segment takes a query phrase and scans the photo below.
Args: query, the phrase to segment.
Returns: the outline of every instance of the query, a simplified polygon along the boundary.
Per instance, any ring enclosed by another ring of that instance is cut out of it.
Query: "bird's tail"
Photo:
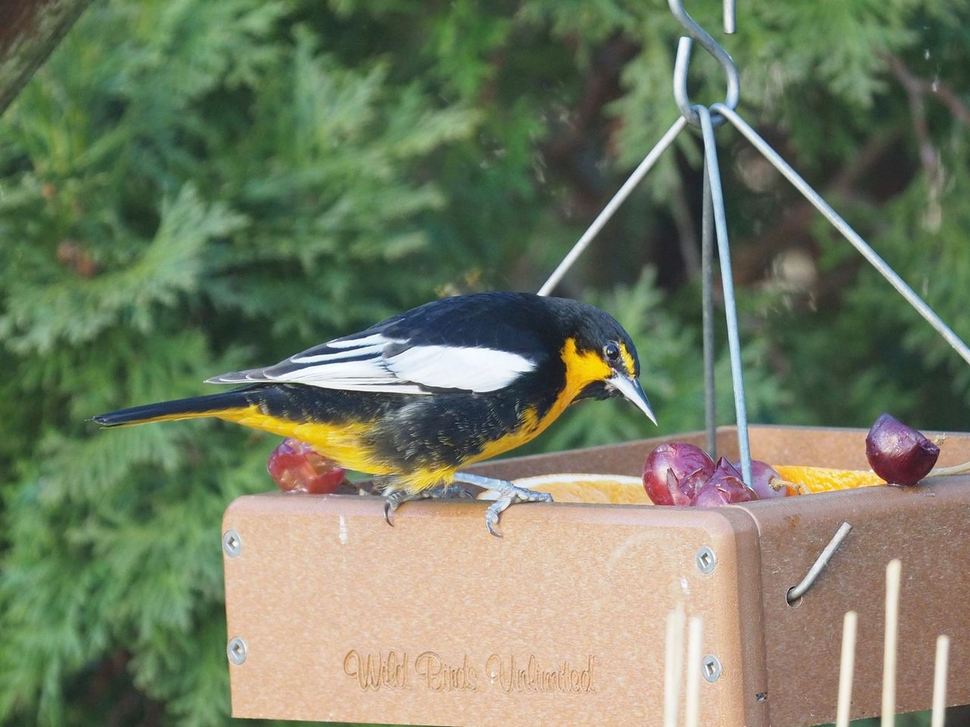
[[[249,392],[244,389],[208,395],[137,406],[106,413],[92,417],[93,421],[105,427],[129,425],[159,421],[189,419],[224,415],[233,410],[245,410],[253,404],[248,397]]]

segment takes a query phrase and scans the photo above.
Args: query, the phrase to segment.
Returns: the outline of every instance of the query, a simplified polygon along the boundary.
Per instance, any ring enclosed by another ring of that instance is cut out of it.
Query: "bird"
[[[212,417],[300,440],[346,469],[370,475],[385,499],[385,517],[390,524],[398,505],[410,500],[466,494],[464,484],[498,493],[484,515],[487,531],[499,537],[499,515],[513,503],[551,501],[551,495],[519,487],[510,482],[463,471],[466,467],[519,447],[543,433],[571,404],[588,399],[626,398],[656,425],[656,418],[639,380],[640,360],[629,334],[611,315],[595,307],[572,299],[493,291],[441,298],[393,316],[362,331],[334,339],[295,354],[274,365],[220,374],[205,383],[237,386],[219,393],[130,407],[92,417],[102,427]]]

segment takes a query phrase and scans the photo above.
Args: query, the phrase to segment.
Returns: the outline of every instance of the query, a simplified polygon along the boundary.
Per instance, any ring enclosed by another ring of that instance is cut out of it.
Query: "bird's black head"
[[[656,420],[638,380],[640,365],[636,349],[629,335],[615,319],[605,312],[590,305],[562,299],[549,299],[563,308],[566,335],[562,355],[567,374],[567,385],[577,389],[576,398],[605,398],[611,396],[622,396],[628,399],[656,424]]]

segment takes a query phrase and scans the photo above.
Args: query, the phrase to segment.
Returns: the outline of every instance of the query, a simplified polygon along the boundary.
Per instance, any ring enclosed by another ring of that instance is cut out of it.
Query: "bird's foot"
[[[427,499],[473,499],[474,495],[466,488],[460,484],[452,484],[450,485],[442,485],[430,488],[414,493],[409,493],[403,490],[396,490],[386,495],[384,509],[385,519],[388,524],[393,526],[393,515],[403,502]]]
[[[454,480],[498,493],[498,497],[486,510],[485,523],[488,530],[493,536],[502,537],[501,532],[495,529],[499,522],[501,513],[513,504],[524,502],[553,502],[552,494],[539,492],[520,487],[509,481],[465,473],[457,473]]]

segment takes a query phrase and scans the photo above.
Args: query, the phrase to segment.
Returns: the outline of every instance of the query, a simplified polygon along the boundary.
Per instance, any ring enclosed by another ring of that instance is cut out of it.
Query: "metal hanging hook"
[[[674,72],[673,87],[675,101],[683,116],[691,125],[700,126],[700,119],[689,97],[687,86],[687,78],[692,46],[692,38],[697,40],[704,49],[718,61],[725,73],[727,86],[724,105],[734,110],[739,102],[740,90],[740,79],[737,67],[730,55],[722,46],[687,13],[681,0],[668,0],[670,11],[691,37],[681,37],[678,46]],[[734,18],[733,3],[726,2],[724,16],[725,28],[732,27],[729,32],[733,32]],[[719,115],[713,115],[712,122],[717,126],[725,120]]]

